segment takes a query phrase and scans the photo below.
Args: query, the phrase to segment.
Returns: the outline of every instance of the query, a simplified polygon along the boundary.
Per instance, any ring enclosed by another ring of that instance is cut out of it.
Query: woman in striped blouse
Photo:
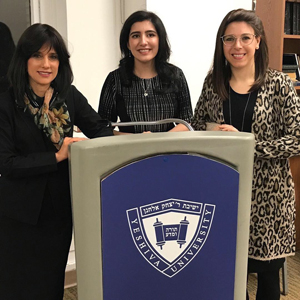
[[[102,118],[115,122],[119,119],[121,122],[148,121],[154,121],[169,118],[178,118],[190,122],[192,115],[192,111],[189,90],[185,77],[182,70],[168,62],[171,52],[165,28],[162,22],[158,16],[151,12],[143,11],[137,11],[127,18],[120,33],[120,46],[122,57],[120,61],[119,68],[110,73],[107,77],[101,92],[98,112]],[[141,133],[147,131],[155,132],[176,131],[181,131],[188,130],[184,125],[180,124],[176,126],[172,124],[150,125],[142,125],[126,127],[120,127],[120,131],[114,131],[115,134],[130,133]]]

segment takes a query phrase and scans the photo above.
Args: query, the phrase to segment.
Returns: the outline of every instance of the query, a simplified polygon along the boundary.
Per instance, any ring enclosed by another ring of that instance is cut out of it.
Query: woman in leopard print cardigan
[[[192,122],[192,126],[197,130],[207,130],[207,123],[219,123],[212,130],[231,131],[246,131],[254,133],[256,143],[255,150],[250,226],[248,273],[258,273],[258,281],[257,300],[273,300],[280,299],[279,271],[282,266],[285,257],[293,255],[295,251],[295,228],[294,224],[295,212],[294,187],[289,165],[289,158],[300,154],[300,102],[292,83],[288,76],[280,72],[268,68],[268,49],[262,22],[253,12],[240,9],[229,12],[222,22],[217,33],[216,46],[213,65],[204,83],[201,95],[197,104]]]

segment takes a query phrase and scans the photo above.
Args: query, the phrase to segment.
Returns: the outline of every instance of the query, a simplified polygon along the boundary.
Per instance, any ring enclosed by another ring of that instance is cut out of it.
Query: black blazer
[[[70,212],[70,197],[69,182],[68,159],[57,164],[55,155],[56,149],[42,131],[38,129],[31,116],[24,112],[24,108],[17,105],[11,91],[8,91],[0,96],[0,214],[26,223],[35,224],[37,223],[42,204],[46,190],[49,192],[55,209],[57,213],[63,215]],[[107,127],[98,115],[88,103],[85,97],[72,85],[66,97],[66,101],[72,125],[78,126],[87,137],[92,138],[112,135],[112,129]],[[70,137],[73,133],[71,129]]]

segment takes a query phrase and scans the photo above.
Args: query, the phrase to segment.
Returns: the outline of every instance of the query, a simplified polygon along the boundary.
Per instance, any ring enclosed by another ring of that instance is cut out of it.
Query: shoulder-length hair
[[[155,58],[155,67],[158,74],[161,78],[163,82],[167,79],[166,72],[169,76],[169,69],[172,68],[168,62],[171,52],[170,46],[166,30],[164,24],[158,16],[152,12],[146,11],[136,11],[127,18],[122,28],[119,41],[121,53],[122,56],[119,64],[121,73],[121,78],[122,82],[126,85],[130,85],[132,81],[132,78],[134,66],[134,57],[130,53],[128,46],[129,36],[132,25],[137,22],[150,21],[154,26],[158,35],[159,39],[159,47],[158,52]],[[171,73],[175,74],[173,70]]]
[[[60,95],[65,95],[73,80],[73,75],[69,60],[70,56],[63,39],[56,29],[55,29],[49,25],[45,24],[36,23],[27,28],[19,39],[15,52],[10,65],[8,76],[14,92],[17,101],[22,105],[26,88],[29,82],[27,67],[27,63],[34,53],[38,52],[44,45],[56,51],[59,61],[59,67],[57,76],[51,83]]]
[[[254,60],[255,58],[255,81],[249,91],[250,92],[255,91],[264,84],[268,67],[269,61],[268,48],[264,28],[261,20],[253,11],[241,9],[231,11],[226,15],[221,23],[217,33],[215,50],[212,68],[209,72],[209,77],[217,94],[219,95],[221,99],[226,100],[228,97],[229,81],[231,77],[231,69],[225,58],[223,50],[223,43],[221,38],[224,34],[229,24],[233,22],[245,22],[253,28],[255,36],[260,38],[260,42],[259,49],[256,50]]]

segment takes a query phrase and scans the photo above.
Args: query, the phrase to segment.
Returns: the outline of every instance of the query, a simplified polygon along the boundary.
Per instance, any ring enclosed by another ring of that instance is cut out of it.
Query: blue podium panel
[[[180,300],[187,299],[220,300],[234,300],[234,290],[239,179],[239,173],[229,165],[196,155],[177,154],[155,156],[137,161],[121,168],[111,174],[101,181],[103,278],[103,300],[161,300],[165,299]]]

